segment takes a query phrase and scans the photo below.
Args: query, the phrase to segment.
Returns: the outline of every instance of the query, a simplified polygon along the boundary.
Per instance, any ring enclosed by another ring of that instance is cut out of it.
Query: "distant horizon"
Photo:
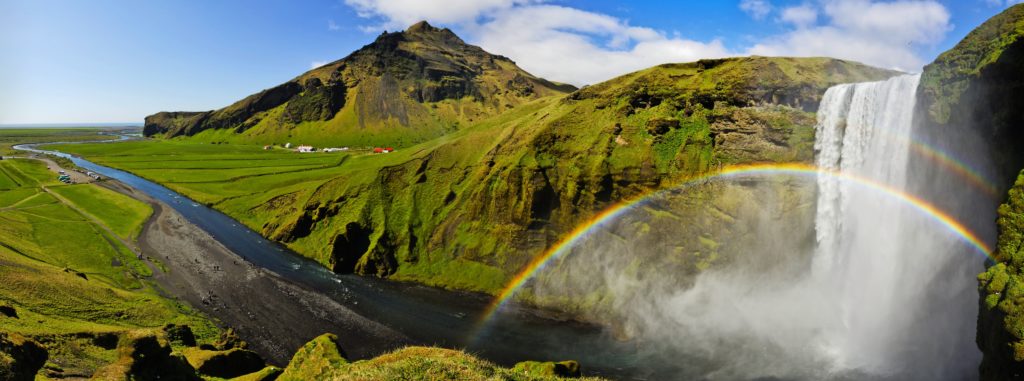
[[[81,123],[0,123],[0,129],[25,128],[84,128],[107,127],[143,127],[144,123],[138,122],[83,122]]]

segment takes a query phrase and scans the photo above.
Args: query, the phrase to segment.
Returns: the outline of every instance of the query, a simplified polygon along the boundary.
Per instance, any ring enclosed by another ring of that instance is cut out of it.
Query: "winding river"
[[[574,359],[582,364],[586,375],[603,376],[618,379],[665,379],[677,374],[684,365],[655,360],[641,354],[642,344],[617,340],[602,328],[553,318],[540,312],[514,306],[502,310],[482,328],[478,323],[490,299],[483,295],[446,291],[429,287],[391,282],[353,275],[340,275],[265,238],[225,214],[202,205],[163,186],[127,172],[96,164],[79,157],[56,151],[40,149],[40,144],[24,144],[13,148],[29,152],[54,155],[70,159],[75,165],[121,182],[170,206],[190,222],[207,232],[224,246],[253,264],[274,273],[288,281],[326,296],[359,314],[407,336],[419,344],[461,349],[505,366],[526,360],[556,361]]]

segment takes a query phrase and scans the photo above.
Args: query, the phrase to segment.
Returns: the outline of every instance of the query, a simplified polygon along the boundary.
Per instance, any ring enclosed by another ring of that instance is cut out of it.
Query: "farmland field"
[[[105,129],[97,128],[0,128],[0,156],[9,156],[18,154],[19,153],[11,148],[15,144],[69,141],[85,141],[106,140],[112,138],[108,135],[98,134]]]

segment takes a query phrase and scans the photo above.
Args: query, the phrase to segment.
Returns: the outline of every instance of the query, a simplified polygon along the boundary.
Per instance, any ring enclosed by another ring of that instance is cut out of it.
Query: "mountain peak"
[[[405,32],[409,34],[412,34],[428,32],[436,32],[441,30],[431,25],[425,20],[416,23],[407,28]]]
[[[222,109],[201,113],[161,113],[147,117],[146,135],[161,134],[166,136],[193,135],[208,129],[229,129],[241,134],[250,134],[263,143],[295,140],[303,135],[299,130],[320,131],[306,135],[306,141],[344,145],[394,144],[398,135],[406,142],[418,142],[444,134],[456,125],[493,116],[506,110],[542,97],[567,94],[576,88],[550,82],[527,73],[506,58],[488,53],[479,47],[467,44],[448,28],[437,28],[422,20],[401,32],[384,32],[374,41],[344,58],[311,70],[279,86],[259,92]],[[314,123],[317,128],[304,128]]]

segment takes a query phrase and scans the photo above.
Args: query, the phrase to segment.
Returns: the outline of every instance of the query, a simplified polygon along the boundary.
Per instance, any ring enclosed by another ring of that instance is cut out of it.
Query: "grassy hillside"
[[[579,365],[572,361],[556,363],[525,362],[511,369],[503,368],[460,351],[425,347],[409,347],[368,360],[353,362],[347,361],[334,335],[326,334],[315,339],[300,349],[277,380],[292,381],[320,379],[327,380],[511,380],[555,381],[571,377],[584,380],[598,380],[594,378],[579,378]]]
[[[475,121],[495,115],[541,97],[564,94],[575,88],[537,78],[520,69],[510,59],[489,54],[478,47],[466,44],[449,30],[435,28],[422,21],[405,31],[382,34],[372,43],[342,59],[312,70],[276,87],[262,91],[221,109],[208,112],[162,112],[146,118],[145,135],[166,137],[191,136],[197,141],[260,144],[311,143],[320,146],[388,146],[405,147],[443,135]]]
[[[56,181],[56,174],[48,170],[44,162],[25,159],[4,159],[0,163],[0,245],[0,305],[10,309],[0,316],[0,332],[13,332],[41,342],[49,353],[45,373],[52,376],[69,375],[89,375],[98,367],[114,360],[115,352],[108,342],[129,331],[142,328],[157,328],[169,323],[190,324],[202,336],[216,335],[216,328],[204,318],[177,304],[162,297],[144,281],[151,271],[123,242],[131,242],[151,211],[146,204],[91,184],[68,186]]]
[[[83,145],[60,147],[106,165],[132,171],[222,210],[256,230],[339,272],[354,272],[453,288],[495,293],[524,264],[596,212],[621,199],[673,185],[683,179],[733,163],[808,161],[813,159],[814,108],[827,87],[839,83],[887,78],[895,73],[837,60],[751,57],[659,66],[592,86],[562,98],[550,97],[533,101],[450,134],[390,153],[299,154],[228,144],[212,145],[193,140],[131,142],[115,146]],[[725,226],[720,220],[693,231],[707,239],[725,243],[712,227]],[[704,192],[707,198],[750,197],[747,192]],[[280,167],[296,164],[295,171],[262,171],[263,166]],[[740,208],[743,204],[724,199],[716,204]],[[698,236],[687,236],[688,245],[699,245]],[[687,267],[708,261],[685,261]]]

